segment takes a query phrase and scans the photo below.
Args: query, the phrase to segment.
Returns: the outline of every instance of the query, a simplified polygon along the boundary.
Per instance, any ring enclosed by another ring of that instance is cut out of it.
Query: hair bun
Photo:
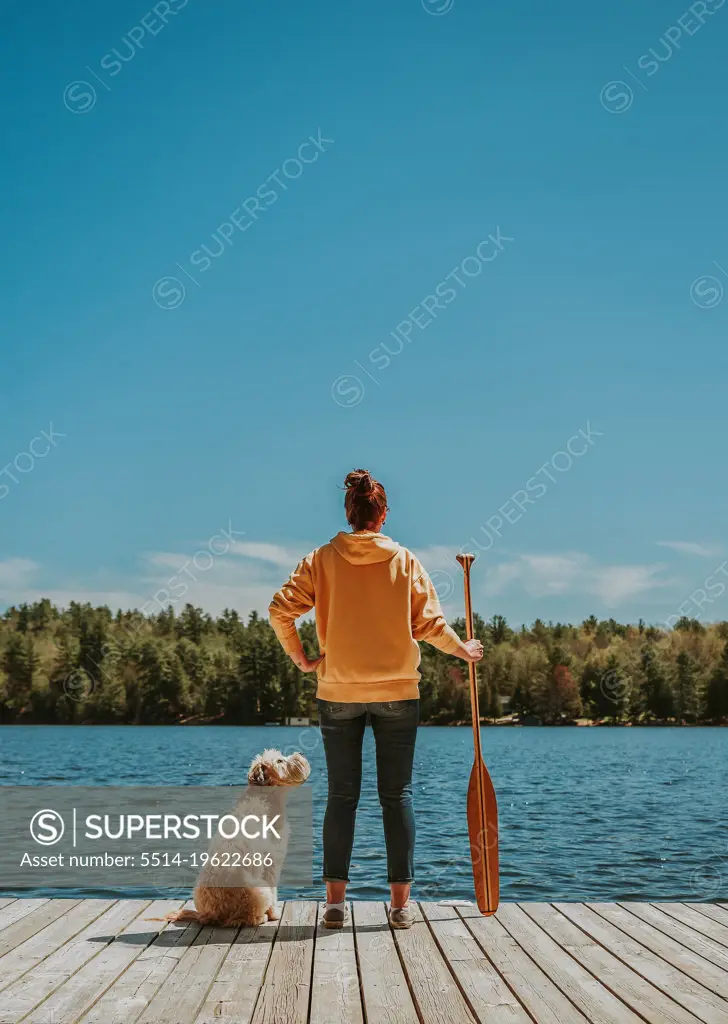
[[[386,493],[381,483],[374,479],[370,472],[364,469],[357,469],[347,474],[345,481],[345,505],[347,520],[355,531],[372,530],[380,530],[388,511]]]
[[[374,489],[374,482],[372,477],[368,470],[358,469],[349,473],[345,480],[345,485],[347,489],[354,490],[356,493],[364,495],[372,493]]]

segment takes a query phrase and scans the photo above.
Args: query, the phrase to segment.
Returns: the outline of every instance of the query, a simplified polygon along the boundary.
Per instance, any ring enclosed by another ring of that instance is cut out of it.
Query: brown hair
[[[387,496],[382,484],[375,480],[367,470],[358,469],[349,473],[345,480],[346,493],[345,500],[345,507],[347,520],[354,530],[365,530],[374,526],[381,518],[387,509]]]

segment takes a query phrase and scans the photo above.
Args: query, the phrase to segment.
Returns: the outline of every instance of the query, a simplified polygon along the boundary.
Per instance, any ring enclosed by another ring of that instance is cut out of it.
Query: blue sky
[[[421,553],[453,615],[462,607],[453,552],[481,544],[474,580],[477,610],[517,622],[602,616],[663,621],[724,564],[728,479],[725,475],[728,227],[725,192],[728,5],[618,2],[601,8],[574,2],[487,5],[466,0],[350,3],[118,2],[111,6],[73,1],[7,10],[1,47],[4,87],[1,346],[0,604],[50,597],[148,606],[189,561],[185,596],[216,612],[226,605],[261,610],[296,559],[343,527],[341,482],[351,467],[370,467],[390,491],[389,534]],[[728,599],[713,589],[702,619],[728,618]]]

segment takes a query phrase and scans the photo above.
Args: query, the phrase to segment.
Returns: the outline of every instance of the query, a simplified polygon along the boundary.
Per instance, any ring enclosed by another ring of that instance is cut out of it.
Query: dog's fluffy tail
[[[203,925],[209,923],[205,915],[203,915],[193,910],[180,910],[180,911],[169,913],[163,918],[148,918],[144,920],[153,921],[162,921],[180,923],[193,922],[197,922]]]

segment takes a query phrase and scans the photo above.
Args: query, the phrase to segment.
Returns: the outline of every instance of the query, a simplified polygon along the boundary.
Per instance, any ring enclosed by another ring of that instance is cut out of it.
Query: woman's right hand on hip
[[[297,667],[304,673],[311,673],[315,671],[318,666],[323,660],[323,655],[313,659],[309,659],[304,653],[297,658],[293,659]]]

